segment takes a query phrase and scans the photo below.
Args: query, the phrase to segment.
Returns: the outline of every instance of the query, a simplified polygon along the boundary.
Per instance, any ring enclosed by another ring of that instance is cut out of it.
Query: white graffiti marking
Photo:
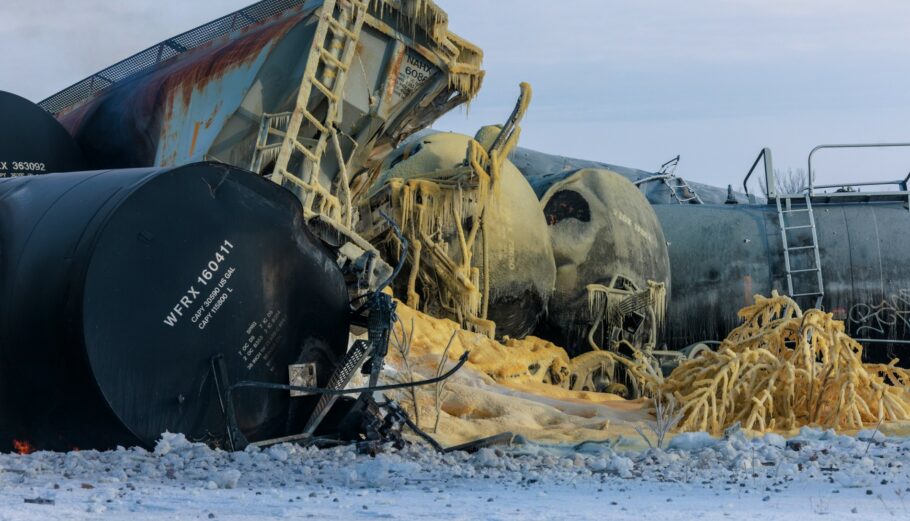
[[[873,305],[862,303],[856,304],[850,309],[848,317],[851,325],[855,325],[854,336],[858,336],[864,331],[869,331],[880,334],[884,334],[899,323],[903,323],[905,328],[910,328],[910,289],[901,289],[898,294],[893,294],[877,305]]]

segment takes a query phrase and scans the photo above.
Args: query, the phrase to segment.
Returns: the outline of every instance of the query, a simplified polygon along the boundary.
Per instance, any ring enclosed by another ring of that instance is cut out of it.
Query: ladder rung
[[[312,85],[322,92],[332,103],[337,103],[337,98],[333,92],[329,88],[316,78],[311,78]]]
[[[790,296],[794,298],[806,296],[819,296],[824,294],[820,292],[807,292],[809,293],[794,294]]]
[[[296,149],[305,155],[309,159],[314,162],[318,162],[319,158],[316,154],[294,139],[294,145]]]
[[[800,226],[796,226],[784,227],[784,230],[791,230],[800,229],[813,228],[813,226],[811,225],[798,225]]]
[[[305,109],[302,110],[302,115],[311,123],[322,133],[327,133],[328,131],[325,125],[316,118],[312,113]]]
[[[326,20],[329,24],[329,26],[333,31],[337,33],[341,33],[352,39],[356,36],[351,30],[344,26],[337,20],[331,17],[327,17]]]
[[[789,247],[786,249],[789,251],[797,251],[802,250],[813,249],[817,246],[813,245],[812,245],[807,246]]]
[[[320,54],[323,60],[330,63],[336,67],[343,70],[347,71],[347,67],[345,65],[341,60],[334,56],[330,53],[323,47],[319,47]]]
[[[793,274],[800,273],[815,272],[819,271],[818,268],[812,268],[808,269],[791,270],[787,273]]]
[[[806,208],[806,209],[788,210],[784,210],[780,213],[790,214],[788,213],[794,213],[807,212],[811,211],[810,209]]]

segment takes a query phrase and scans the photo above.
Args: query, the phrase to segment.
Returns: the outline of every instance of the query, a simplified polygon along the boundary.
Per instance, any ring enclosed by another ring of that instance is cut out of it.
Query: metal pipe
[[[765,147],[761,151],[750,168],[743,182],[744,193],[748,196],[750,195],[747,183],[759,162],[764,159],[766,179],[767,196],[772,198],[772,195],[776,195],[776,182],[772,182],[774,175],[773,176],[771,153],[770,148]]]

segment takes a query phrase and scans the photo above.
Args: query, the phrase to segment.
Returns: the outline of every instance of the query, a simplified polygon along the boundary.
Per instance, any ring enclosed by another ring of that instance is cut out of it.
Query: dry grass
[[[410,322],[410,332],[406,329],[401,319],[397,317],[398,328],[392,328],[392,332],[390,336],[390,342],[401,357],[404,369],[405,382],[400,383],[413,383],[415,380],[414,373],[409,360],[414,333],[414,322],[413,317]],[[411,405],[413,412],[415,425],[420,425],[419,405],[416,387],[410,387],[405,391],[410,394]]]

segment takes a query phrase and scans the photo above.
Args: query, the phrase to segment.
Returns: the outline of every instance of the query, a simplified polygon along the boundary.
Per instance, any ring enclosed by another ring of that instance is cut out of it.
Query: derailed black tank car
[[[40,107],[21,97],[0,90],[0,115],[3,119],[3,123],[0,127],[0,179],[45,174],[51,172],[60,172],[80,170],[86,168],[82,152],[74,140],[58,121]]]
[[[251,380],[287,384],[289,364],[316,363],[317,384],[323,387],[346,349],[349,327],[348,296],[342,274],[329,253],[303,225],[301,205],[291,193],[254,174],[221,164],[201,163],[170,169],[139,169],[53,174],[0,181],[0,438],[0,450],[11,450],[13,440],[25,440],[35,449],[107,448],[119,445],[152,445],[163,431],[182,432],[190,438],[225,445],[226,424],[212,359],[221,354],[229,381]],[[317,397],[290,398],[287,391],[241,388],[232,396],[238,427],[251,442],[300,431]]]

